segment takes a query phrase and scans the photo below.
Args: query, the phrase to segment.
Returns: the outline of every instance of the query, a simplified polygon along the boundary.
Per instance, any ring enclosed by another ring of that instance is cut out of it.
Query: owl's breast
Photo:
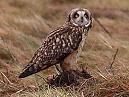
[[[85,33],[82,34],[82,39],[79,46],[79,49],[82,49],[83,48],[85,43],[86,37]]]
[[[73,32],[70,36],[69,34],[69,39],[71,44],[71,48],[75,50],[77,50],[81,42],[83,37],[81,32],[77,31]]]
[[[78,50],[78,55],[77,55],[79,59],[80,54],[81,56],[82,50],[83,48],[85,43],[86,37],[85,33],[83,34],[82,35],[82,39],[79,46],[77,52]]]

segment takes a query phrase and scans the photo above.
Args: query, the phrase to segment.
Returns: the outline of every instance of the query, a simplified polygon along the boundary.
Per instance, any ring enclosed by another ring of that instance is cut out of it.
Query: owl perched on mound
[[[78,53],[79,53],[84,44],[84,42],[88,32],[92,25],[92,19],[91,14],[87,9],[79,8],[75,8],[77,9],[73,9],[68,15],[68,18],[65,24],[57,29],[51,32],[47,37],[41,46],[34,54],[34,55],[31,60],[20,75],[19,78],[23,78],[36,73],[42,70],[44,70],[50,67],[51,66],[59,64],[63,72],[64,71],[74,70],[78,69],[77,62],[78,57]]]

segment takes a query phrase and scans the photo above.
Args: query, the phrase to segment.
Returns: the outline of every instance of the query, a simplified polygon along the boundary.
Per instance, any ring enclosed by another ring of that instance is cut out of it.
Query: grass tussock
[[[0,5],[0,51],[0,97],[62,97],[128,97],[129,95],[129,60],[129,16],[129,1],[127,0],[92,0],[30,0],[1,0]],[[67,17],[66,13],[68,13],[71,9],[77,7],[81,7],[88,8],[92,12],[93,16],[97,18],[110,33],[112,37],[109,36],[98,24],[94,19],[93,22],[93,26],[88,36],[79,61],[78,64],[90,73],[94,77],[86,80],[80,80],[80,85],[78,86],[54,87],[53,88],[46,84],[45,80],[48,76],[55,75],[55,70],[54,72],[53,67],[45,71],[38,73],[38,75],[31,76],[25,79],[18,79],[18,76],[22,69],[32,56],[34,52],[41,44],[45,37],[49,34],[51,30],[58,27],[64,23]],[[113,56],[118,48],[118,52],[114,61],[113,65],[111,66],[113,60]]]

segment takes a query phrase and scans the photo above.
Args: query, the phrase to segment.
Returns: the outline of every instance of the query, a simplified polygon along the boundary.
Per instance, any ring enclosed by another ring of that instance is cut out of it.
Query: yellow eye
[[[85,18],[88,18],[88,14],[84,13],[86,14],[84,14]]]
[[[80,17],[79,16],[78,12],[77,14],[76,12],[73,17],[76,18]]]

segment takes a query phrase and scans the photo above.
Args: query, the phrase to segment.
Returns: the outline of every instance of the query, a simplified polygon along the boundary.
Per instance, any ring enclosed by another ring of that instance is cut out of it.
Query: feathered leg
[[[61,64],[58,64],[54,65],[56,71],[59,76],[63,71],[60,65]]]

